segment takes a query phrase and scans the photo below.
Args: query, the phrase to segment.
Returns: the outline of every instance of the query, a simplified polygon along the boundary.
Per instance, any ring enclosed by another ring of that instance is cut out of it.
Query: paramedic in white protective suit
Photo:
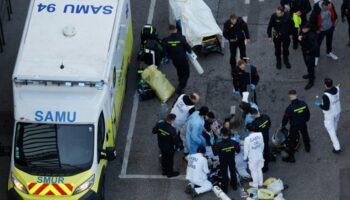
[[[199,195],[199,194],[207,192],[211,190],[213,186],[211,182],[208,180],[209,169],[208,168],[208,162],[206,158],[204,156],[206,152],[206,150],[204,146],[199,146],[196,154],[193,154],[189,155],[188,160],[188,164],[186,174],[186,179],[190,182],[188,186],[186,188],[185,192],[191,194],[193,198]]]
[[[174,122],[173,121],[173,125],[177,130],[177,131],[180,135],[181,140],[184,142],[185,140],[185,132],[184,127],[187,121],[189,116],[195,111],[195,104],[199,103],[200,98],[198,94],[196,93],[192,93],[191,95],[181,94],[175,102],[172,108],[170,113],[172,113],[176,115],[177,116]],[[187,149],[185,149],[185,153],[187,153]]]
[[[245,138],[244,143],[244,160],[248,160],[248,164],[251,175],[253,182],[250,182],[249,185],[256,188],[264,186],[263,185],[263,174],[262,169],[264,165],[264,160],[263,156],[264,144],[263,137],[261,132],[254,132],[254,127],[251,123],[247,125],[247,128],[249,132],[249,136]]]
[[[324,125],[328,132],[331,140],[333,144],[333,153],[337,154],[340,153],[341,149],[339,141],[336,133],[341,110],[340,99],[340,89],[339,87],[335,87],[334,88],[332,79],[326,78],[325,77],[324,82],[326,89],[322,98],[322,103],[318,101],[315,102],[315,105],[319,107],[323,110],[324,116]]]

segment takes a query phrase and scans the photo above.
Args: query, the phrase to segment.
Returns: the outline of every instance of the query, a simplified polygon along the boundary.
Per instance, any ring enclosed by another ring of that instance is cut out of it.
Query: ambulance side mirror
[[[10,157],[11,155],[11,146],[1,146],[0,144],[0,157]]]
[[[109,147],[105,148],[107,149],[101,151],[100,159],[104,159],[108,161],[112,161],[116,159],[116,152],[115,148]]]

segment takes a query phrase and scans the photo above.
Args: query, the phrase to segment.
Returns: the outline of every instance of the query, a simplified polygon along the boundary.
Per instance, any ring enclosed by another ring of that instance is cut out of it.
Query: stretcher
[[[213,15],[211,10],[203,0],[169,0],[169,24],[177,24],[180,29],[182,33],[186,38],[190,46],[198,48],[200,52],[206,55],[212,52],[218,52],[222,54],[222,44],[223,35],[222,31],[219,27]]]

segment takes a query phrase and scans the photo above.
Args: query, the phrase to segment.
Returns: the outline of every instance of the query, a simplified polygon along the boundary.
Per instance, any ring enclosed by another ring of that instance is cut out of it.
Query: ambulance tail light
[[[83,183],[77,187],[73,193],[73,195],[75,195],[85,191],[91,188],[93,185],[95,181],[95,175],[92,175],[90,178]]]
[[[26,194],[28,194],[28,192],[24,185],[17,179],[13,173],[11,173],[11,178],[12,182],[15,187],[16,188],[22,192]]]

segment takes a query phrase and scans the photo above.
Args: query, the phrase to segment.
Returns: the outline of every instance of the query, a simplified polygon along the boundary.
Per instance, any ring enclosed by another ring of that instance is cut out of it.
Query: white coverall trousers
[[[340,150],[340,144],[336,133],[339,119],[340,117],[340,113],[338,114],[325,114],[324,117],[324,123],[325,127],[327,130],[330,138],[332,142],[333,146],[335,150]]]
[[[206,192],[211,191],[212,187],[213,187],[212,183],[208,180],[204,180],[200,181],[190,181],[190,183],[193,189],[195,186],[195,185],[200,187],[196,187],[195,190],[197,194],[201,194]]]
[[[251,173],[251,176],[253,180],[253,187],[263,186],[263,174],[262,169],[264,165],[264,161],[263,159],[261,160],[249,160],[248,163],[249,169]]]

